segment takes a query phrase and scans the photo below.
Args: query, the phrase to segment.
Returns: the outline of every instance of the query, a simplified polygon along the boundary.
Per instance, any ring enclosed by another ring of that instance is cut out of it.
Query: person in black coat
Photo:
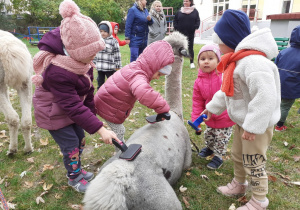
[[[175,15],[173,23],[174,27],[175,30],[180,32],[186,36],[187,36],[188,40],[189,49],[189,53],[191,57],[190,60],[190,68],[195,68],[194,61],[194,49],[193,51],[194,40],[195,30],[199,29],[200,23],[200,19],[199,14],[197,10],[194,6],[193,0],[183,0],[183,6]]]

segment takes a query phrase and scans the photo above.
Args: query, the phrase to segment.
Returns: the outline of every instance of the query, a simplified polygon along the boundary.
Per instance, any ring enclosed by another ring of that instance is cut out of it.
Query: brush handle
[[[127,150],[128,148],[124,142],[122,140],[120,143],[113,138],[112,141],[113,144],[123,152]]]

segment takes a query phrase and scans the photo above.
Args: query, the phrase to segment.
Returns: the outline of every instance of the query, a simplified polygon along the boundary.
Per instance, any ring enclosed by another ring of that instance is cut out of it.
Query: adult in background
[[[194,6],[193,0],[183,0],[183,6],[175,15],[173,23],[174,25],[174,29],[180,32],[185,35],[188,39],[188,43],[189,53],[191,57],[190,60],[190,68],[195,68],[194,61],[194,49],[193,51],[194,40],[195,30],[199,29],[200,23],[200,19],[199,14],[197,10]]]
[[[130,58],[130,62],[135,61],[137,58],[143,51],[146,47],[147,46],[148,34],[149,31],[148,26],[153,24],[153,21],[146,8],[146,5],[147,1],[145,0],[137,0],[134,4],[128,11],[125,28],[125,39],[129,45],[130,49],[131,56]]]
[[[156,41],[161,40],[165,37],[165,34],[167,30],[167,23],[166,18],[164,14],[161,1],[157,0],[152,3],[150,11],[150,14],[153,20],[153,24],[148,27],[149,28],[148,41],[147,45],[151,44],[151,43]]]
[[[281,102],[280,106],[281,112],[281,117],[275,128],[275,131],[284,131],[288,128],[284,124],[287,118],[290,109],[294,103],[296,98],[300,98],[300,58],[299,60],[300,52],[300,26],[296,26],[293,30],[291,34],[290,41],[290,47],[281,51],[280,52],[275,60],[275,64],[277,65],[279,71],[281,83]]]

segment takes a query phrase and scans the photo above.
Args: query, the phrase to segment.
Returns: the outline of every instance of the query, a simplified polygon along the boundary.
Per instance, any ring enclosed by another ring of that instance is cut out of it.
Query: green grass
[[[23,154],[22,150],[24,146],[23,138],[21,134],[19,136],[19,151],[15,156],[11,157],[5,156],[8,149],[8,138],[0,138],[0,187],[6,199],[10,202],[16,204],[16,209],[72,209],[72,205],[80,205],[83,195],[76,192],[67,186],[67,181],[61,155],[58,147],[48,132],[37,127],[33,115],[32,138],[32,142],[35,148],[34,152],[28,155]],[[298,99],[290,111],[287,122],[288,130],[281,133],[275,132],[272,142],[267,154],[268,155],[267,170],[269,174],[277,178],[276,182],[269,181],[269,192],[268,197],[270,201],[269,209],[300,209],[299,196],[299,187],[292,185],[285,185],[284,181],[290,182],[289,180],[281,178],[279,174],[286,176],[292,181],[300,181],[300,169],[299,162],[294,161],[293,156],[300,156],[299,151],[299,142],[300,124],[298,110],[300,106],[300,100]],[[174,187],[175,191],[182,203],[183,208],[187,209],[183,201],[183,197],[187,200],[190,206],[189,209],[197,210],[204,209],[228,209],[233,202],[238,206],[242,205],[236,199],[224,197],[216,192],[216,187],[230,182],[233,176],[233,164],[230,159],[225,161],[223,165],[217,172],[223,175],[217,175],[214,171],[207,169],[206,165],[209,161],[198,158],[196,153],[193,153],[193,161],[191,167],[188,171],[183,172],[182,177]],[[96,172],[106,160],[110,158],[114,150],[112,146],[102,144],[97,134],[93,135],[87,135],[87,145],[82,158],[83,165],[88,170]],[[192,97],[193,83],[197,76],[197,69],[189,69],[189,62],[186,58],[183,68],[183,97],[184,117],[186,122],[190,117],[192,102]],[[146,124],[145,118],[146,114],[153,114],[153,111],[137,103],[136,104],[129,118],[125,121],[126,133],[125,139],[128,139],[135,130]],[[191,138],[201,150],[204,145],[203,135],[199,136],[195,135],[193,130],[186,124],[188,130]],[[129,63],[130,58],[130,54],[128,46],[120,47],[123,66]],[[42,197],[46,203],[36,204],[36,198],[42,194],[45,190],[43,188],[44,182],[47,185],[53,184],[52,188],[45,194]],[[151,83],[155,90],[164,93],[164,80],[162,78]],[[5,130],[8,136],[8,128],[5,122],[4,115],[0,113],[0,131]],[[13,94],[12,99],[12,104],[20,115],[19,99]],[[27,44],[32,56],[38,52],[37,47]],[[45,146],[41,146],[40,139],[48,138],[49,144]],[[195,57],[198,53],[202,45],[194,45]],[[43,170],[45,163],[55,167],[51,170]],[[182,185],[188,189],[182,194],[178,188]],[[20,175],[24,171],[28,172],[22,179]],[[210,179],[206,180],[201,178],[201,175],[205,175]],[[28,158],[33,158],[34,163],[27,161]],[[283,143],[285,141],[289,143],[286,148]],[[95,143],[102,145],[95,149]],[[296,145],[292,150],[288,149],[292,145]],[[123,33],[119,38],[124,39]],[[246,199],[250,199],[250,192]],[[230,157],[230,152],[227,153],[228,157]],[[229,147],[231,149],[231,141]]]

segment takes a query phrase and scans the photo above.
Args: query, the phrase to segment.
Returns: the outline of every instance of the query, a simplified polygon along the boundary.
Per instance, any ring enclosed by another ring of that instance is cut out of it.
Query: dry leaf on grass
[[[276,174],[278,174],[281,178],[286,179],[290,181],[291,180],[289,176],[281,174],[281,173],[276,172]]]
[[[219,176],[222,176],[223,174],[224,173],[220,173],[216,171],[215,170],[215,174]]]
[[[45,164],[43,167],[43,171],[50,170],[51,170],[55,167],[49,164]]]
[[[273,176],[269,175],[268,178],[269,181],[276,182],[277,180],[277,178]]]
[[[29,188],[33,187],[33,184],[35,183],[31,182],[26,182],[26,180],[24,186],[25,188]]]
[[[38,204],[41,203],[45,203],[44,199],[42,197],[38,196],[36,199],[36,203]]]
[[[288,142],[285,141],[282,143],[286,146],[288,146]]]
[[[236,210],[235,204],[233,203],[232,203],[228,210]]]
[[[237,201],[243,204],[246,204],[248,201],[246,197],[247,196],[243,196],[239,198],[238,197]]]
[[[185,186],[184,188],[182,184],[179,189],[181,193],[185,192],[187,189]]]
[[[6,131],[5,130],[1,130],[0,133],[0,138],[7,138],[6,134],[5,133]]]
[[[48,184],[47,186],[46,181],[43,185],[43,189],[46,191],[51,189],[53,185],[54,184]]]
[[[295,162],[298,162],[300,160],[300,156],[295,156],[297,155],[293,156]]]
[[[200,175],[201,178],[204,179],[208,180],[209,178],[205,175]]]
[[[56,193],[54,197],[58,200],[62,198],[62,195],[57,193]]]
[[[44,146],[48,145],[49,141],[48,142],[48,138],[44,139],[40,139],[40,143],[43,147]]]
[[[26,175],[27,171],[23,171],[20,175],[21,179],[22,178]]]
[[[300,186],[300,182],[291,182],[291,184],[295,185]]]
[[[191,174],[191,172],[186,172],[186,176],[190,176]]]
[[[291,149],[295,148],[295,144],[294,144],[290,146],[289,149],[289,150],[293,150]]]
[[[185,203],[186,208],[190,208],[190,205],[186,197],[182,197],[183,199],[184,205]]]
[[[82,209],[83,209],[81,205],[73,204],[75,205],[71,205],[71,208],[74,209],[78,210],[79,208],[79,210]]]
[[[27,158],[27,161],[31,163],[34,163],[34,157],[29,157],[31,158]]]

